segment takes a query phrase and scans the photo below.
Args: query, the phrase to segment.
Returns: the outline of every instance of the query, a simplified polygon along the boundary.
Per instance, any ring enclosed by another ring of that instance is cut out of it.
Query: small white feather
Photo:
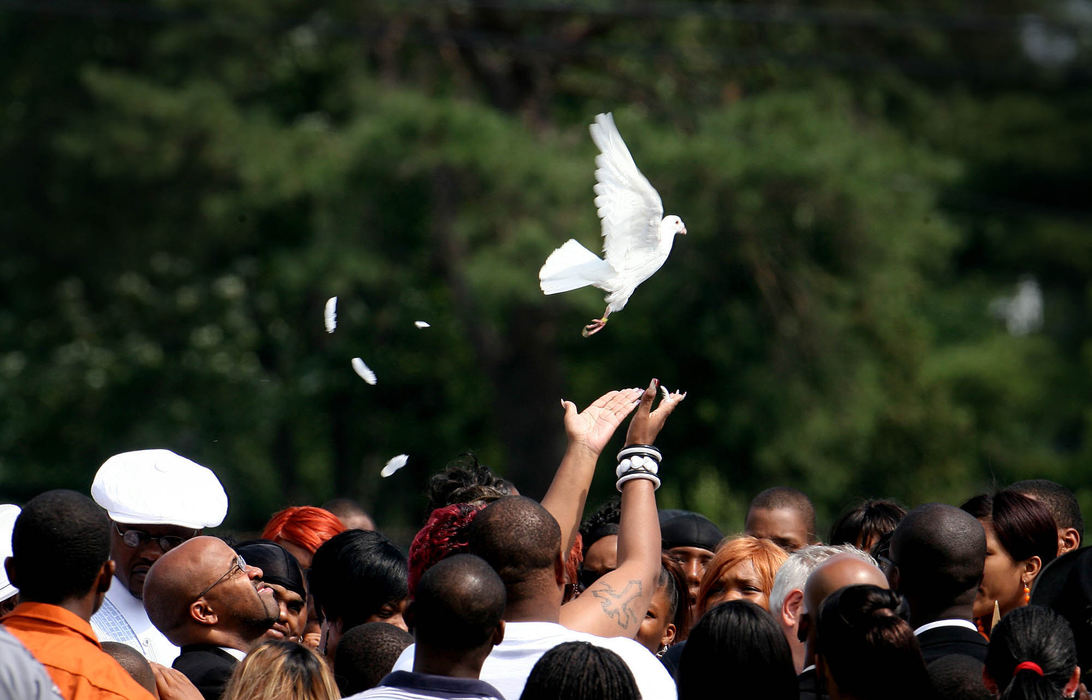
[[[380,476],[384,478],[388,477],[392,475],[407,464],[408,460],[408,456],[404,454],[400,454],[389,460],[381,471]]]
[[[333,333],[336,328],[336,319],[337,295],[328,299],[325,305],[324,314],[325,329],[327,333]]]
[[[668,398],[670,394],[669,390],[665,386],[661,384],[660,387],[663,399],[667,399]]]
[[[366,365],[362,359],[358,357],[354,357],[351,361],[352,366],[355,372],[367,383],[374,386],[377,382],[377,378],[374,372]]]
[[[419,329],[423,329],[431,327],[429,323],[422,321],[418,320],[413,324]]]

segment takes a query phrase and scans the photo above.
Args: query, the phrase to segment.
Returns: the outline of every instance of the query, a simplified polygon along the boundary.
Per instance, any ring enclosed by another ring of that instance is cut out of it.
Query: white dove
[[[638,169],[615,125],[612,114],[598,114],[590,128],[591,137],[601,152],[596,158],[595,203],[601,220],[604,260],[600,258],[572,238],[550,254],[539,273],[541,289],[547,296],[590,285],[605,290],[607,307],[602,318],[594,320],[584,328],[582,333],[586,338],[604,328],[610,313],[621,310],[637,287],[661,267],[669,255],[676,234],[687,234],[681,218],[672,214],[664,218],[661,197]]]

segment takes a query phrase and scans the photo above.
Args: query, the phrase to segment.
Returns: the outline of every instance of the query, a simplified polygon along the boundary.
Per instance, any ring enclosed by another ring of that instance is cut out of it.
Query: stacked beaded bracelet
[[[616,488],[621,492],[623,483],[635,479],[647,479],[653,483],[655,489],[659,489],[661,482],[657,475],[659,464],[662,458],[660,451],[655,446],[639,444],[625,447],[616,455],[619,462],[616,471]]]

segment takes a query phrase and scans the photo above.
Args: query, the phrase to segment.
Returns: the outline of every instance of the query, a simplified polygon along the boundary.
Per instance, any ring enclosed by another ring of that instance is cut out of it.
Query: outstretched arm
[[[661,542],[654,484],[647,479],[633,479],[622,484],[621,515],[618,537],[617,569],[604,575],[580,596],[562,607],[560,622],[568,628],[604,636],[634,637],[650,603],[661,568]],[[642,395],[640,404],[627,433],[626,445],[652,445],[667,418],[685,395],[677,392],[666,396],[655,411],[651,410],[659,384],[655,379]]]
[[[624,389],[606,393],[581,412],[570,401],[562,401],[565,428],[568,439],[567,449],[548,490],[540,504],[559,522],[562,533],[561,552],[568,553],[577,533],[598,457],[620,424],[638,404],[641,394],[641,389]]]

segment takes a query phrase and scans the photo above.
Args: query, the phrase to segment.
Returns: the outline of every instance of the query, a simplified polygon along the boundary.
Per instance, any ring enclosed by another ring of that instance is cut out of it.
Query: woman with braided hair
[[[591,697],[600,700],[640,700],[641,697],[632,674],[624,661],[611,650],[584,642],[567,642],[559,645],[544,654],[535,664],[528,678],[519,700],[584,700]]]
[[[1001,619],[991,635],[983,674],[986,687],[1003,700],[1042,700],[1074,696],[1080,682],[1080,672],[1073,635],[1067,622],[1048,607],[1029,606],[1014,610]]]

